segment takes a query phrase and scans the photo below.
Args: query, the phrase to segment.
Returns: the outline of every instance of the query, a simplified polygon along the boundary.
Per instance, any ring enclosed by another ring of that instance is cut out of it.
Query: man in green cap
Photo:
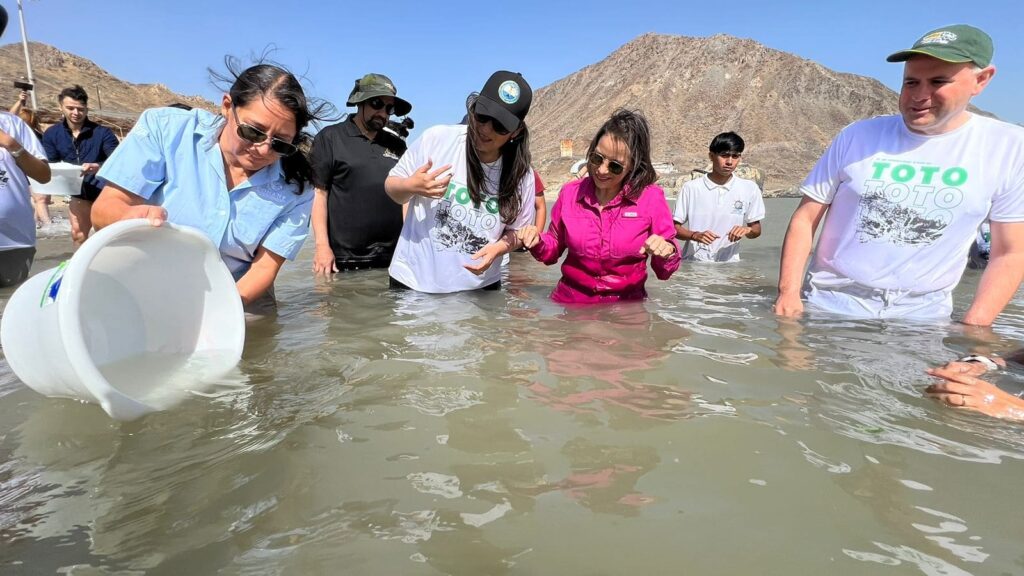
[[[325,128],[315,137],[310,153],[315,193],[311,219],[315,242],[313,273],[326,275],[345,270],[388,267],[402,228],[402,210],[384,192],[384,181],[406,147],[403,141],[384,129],[391,115],[406,116],[413,108],[407,101],[398,97],[395,85],[386,75],[371,73],[357,79],[346,103],[356,107],[356,112],[348,115],[345,121]]]
[[[1024,128],[972,113],[968,109],[971,98],[981,93],[994,76],[992,39],[984,32],[969,25],[950,25],[928,32],[907,49],[888,56],[889,62],[905,62],[898,114],[859,121],[845,128],[833,141],[801,187],[803,199],[793,215],[784,241],[775,313],[793,317],[803,312],[802,294],[811,309],[865,318],[946,319],[952,312],[952,292],[961,277],[976,230],[987,215],[991,220],[991,256],[973,301],[961,322],[989,326],[1014,294],[1024,275]],[[816,229],[824,217],[825,223],[806,277],[804,273]]]

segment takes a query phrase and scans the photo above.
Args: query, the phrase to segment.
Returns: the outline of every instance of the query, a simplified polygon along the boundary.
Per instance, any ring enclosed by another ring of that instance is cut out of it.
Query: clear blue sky
[[[246,57],[275,45],[274,59],[306,78],[309,91],[336,104],[341,111],[354,79],[369,71],[386,73],[396,82],[401,96],[412,102],[417,128],[460,120],[465,96],[480,87],[492,70],[519,70],[536,89],[598,61],[645,31],[697,37],[722,33],[748,38],[820,63],[834,70],[871,76],[898,90],[902,67],[884,62],[885,55],[908,46],[930,28],[963,21],[983,28],[995,38],[997,76],[975,104],[1013,122],[1024,123],[1024,46],[1019,35],[1024,21],[1023,0],[901,2],[897,1],[732,1],[718,2],[581,0],[575,2],[523,0],[494,3],[455,1],[332,2],[319,0],[231,1],[203,0],[23,0],[29,37],[90,59],[119,78],[136,83],[160,82],[181,93],[202,95],[217,102],[221,93],[209,84],[207,66],[223,69],[224,54]],[[21,41],[15,1],[0,0],[12,16],[3,42]]]

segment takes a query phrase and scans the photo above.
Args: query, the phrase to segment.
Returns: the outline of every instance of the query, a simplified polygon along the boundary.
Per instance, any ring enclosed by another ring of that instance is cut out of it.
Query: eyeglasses
[[[367,103],[373,110],[378,111],[384,109],[387,114],[390,115],[394,112],[395,108],[395,104],[386,104],[384,100],[378,96],[367,101]]]
[[[625,169],[624,165],[618,161],[612,160],[606,158],[598,152],[591,152],[588,157],[588,162],[596,167],[600,167],[607,160],[609,171],[616,176],[622,174]]]
[[[268,139],[268,134],[257,128],[239,121],[236,107],[232,105],[232,111],[237,127],[237,134],[239,138],[254,145],[260,145]],[[289,156],[295,153],[298,149],[294,144],[277,138],[270,139],[270,149],[275,153],[281,156]]]
[[[499,135],[508,135],[511,131],[505,127],[502,123],[495,118],[487,115],[477,113],[473,113],[475,119],[478,124],[483,124],[490,123],[494,132]]]
[[[743,154],[736,152],[724,152],[720,153],[715,154],[721,158],[725,158],[740,159]]]

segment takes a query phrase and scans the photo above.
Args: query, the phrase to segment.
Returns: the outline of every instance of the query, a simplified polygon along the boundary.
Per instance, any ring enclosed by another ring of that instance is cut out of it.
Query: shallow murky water
[[[546,299],[559,274],[524,255],[514,257],[502,292],[435,296],[387,290],[384,270],[344,275],[329,283],[313,283],[309,274],[311,246],[278,279],[279,316],[250,325],[244,358],[231,382],[189,399],[177,408],[124,424],[113,422],[96,406],[44,398],[27,389],[0,362],[0,574],[481,574],[1024,574],[1024,518],[1018,502],[1024,469],[1024,428],[942,407],[922,396],[926,366],[954,357],[985,338],[959,327],[817,318],[781,323],[770,314],[782,233],[795,201],[771,200],[765,236],[744,246],[744,263],[722,266],[684,266],[670,282],[649,281],[650,299],[643,304],[567,309]],[[1024,333],[1024,303],[1018,296],[991,337],[999,348],[1014,347]],[[41,240],[39,271],[69,256],[69,241]],[[966,307],[979,275],[969,270],[958,293],[958,313]],[[1023,380],[1011,374],[1000,383],[1019,391]]]

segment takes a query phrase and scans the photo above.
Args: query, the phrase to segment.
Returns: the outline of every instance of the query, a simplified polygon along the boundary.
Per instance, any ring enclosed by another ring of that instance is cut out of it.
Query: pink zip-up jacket
[[[565,183],[552,210],[549,227],[530,252],[537,260],[547,265],[555,263],[567,248],[568,254],[562,265],[562,277],[550,297],[561,303],[588,303],[643,299],[647,295],[644,287],[647,276],[647,255],[640,252],[648,237],[655,233],[675,245],[675,252],[668,258],[651,257],[651,265],[658,279],[667,280],[680,265],[680,249],[675,240],[675,227],[663,190],[657,184],[646,187],[636,201],[627,200],[621,192],[602,209],[598,204],[592,179],[588,178]]]

